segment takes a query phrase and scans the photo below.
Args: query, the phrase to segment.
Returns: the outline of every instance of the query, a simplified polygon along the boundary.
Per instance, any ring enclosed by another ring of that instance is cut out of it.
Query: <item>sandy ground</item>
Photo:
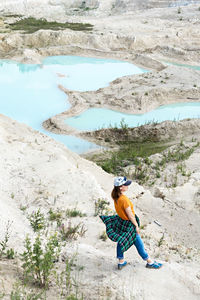
[[[79,276],[79,283],[85,299],[126,299],[163,300],[200,299],[200,234],[199,227],[200,219],[199,210],[200,178],[199,151],[195,151],[186,162],[186,166],[192,173],[187,182],[174,188],[162,187],[158,184],[153,191],[134,182],[130,187],[128,196],[133,200],[136,212],[140,216],[143,227],[141,231],[145,246],[152,257],[164,263],[163,268],[158,271],[147,269],[133,247],[127,253],[128,266],[120,272],[116,269],[117,263],[115,256],[115,244],[109,240],[101,241],[100,236],[106,228],[95,214],[95,200],[104,199],[110,202],[109,209],[114,210],[110,194],[113,184],[113,176],[106,173],[94,164],[69,151],[65,146],[40,133],[1,115],[0,120],[0,171],[1,175],[0,204],[1,241],[4,237],[7,221],[12,222],[9,246],[19,253],[23,250],[23,242],[26,234],[35,235],[26,216],[38,208],[47,216],[49,209],[60,209],[75,208],[86,214],[85,217],[73,219],[74,223],[82,221],[87,230],[85,235],[67,244],[62,251],[63,258],[77,252],[77,264],[83,267],[80,272],[74,270],[74,275]],[[83,16],[67,16],[68,21],[87,21],[94,25],[93,33],[73,32],[67,30],[59,32],[41,31],[28,35],[21,33],[10,32],[6,25],[9,20],[4,16],[0,23],[0,58],[14,58],[19,61],[36,63],[41,61],[42,57],[49,55],[66,54],[117,58],[137,63],[152,70],[147,75],[129,76],[113,81],[109,87],[93,92],[80,93],[65,90],[73,106],[71,110],[53,118],[44,124],[51,130],[78,133],[69,128],[63,127],[63,120],[68,116],[92,106],[116,108],[122,111],[145,112],[162,104],[187,101],[199,101],[199,72],[179,66],[166,66],[165,61],[170,61],[198,65],[200,53],[199,36],[200,11],[198,3],[190,6],[181,7],[180,13],[177,7],[137,11],[137,14],[127,10],[123,14],[109,15],[108,11],[109,7],[104,0],[105,15],[101,9],[96,13]],[[9,261],[4,259],[0,261],[0,291],[6,294],[5,299],[9,299],[9,294],[21,271],[19,260]],[[47,299],[58,299],[55,290],[51,286]],[[56,266],[62,270],[64,264],[60,261]],[[59,14],[55,13],[53,18],[59,20]],[[60,20],[64,21],[64,16],[60,14]],[[154,221],[159,222],[160,227]]]

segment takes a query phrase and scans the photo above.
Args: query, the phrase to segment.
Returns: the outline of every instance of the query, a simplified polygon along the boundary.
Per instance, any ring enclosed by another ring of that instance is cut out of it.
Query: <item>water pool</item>
[[[59,89],[58,83],[69,89],[81,91],[94,90],[108,85],[110,81],[122,76],[146,72],[146,71],[130,63],[114,60],[109,60],[70,56],[54,56],[45,58],[41,64],[23,64],[8,60],[0,60],[0,113],[8,116],[18,121],[26,124],[37,130],[46,134],[63,143],[71,150],[78,153],[82,153],[91,149],[97,148],[99,146],[73,136],[59,135],[46,131],[42,127],[42,122],[50,117],[67,110],[70,106],[66,94]]]
[[[70,126],[82,131],[95,130],[102,129],[100,128],[116,127],[120,128],[120,126],[124,124],[133,127],[146,124],[150,122],[160,122],[168,120],[181,120],[187,118],[200,118],[200,103],[193,103],[178,103],[170,105],[165,105],[161,106],[154,110],[144,114],[128,114],[108,109],[98,108],[93,108],[89,109],[81,114],[77,116],[69,118],[65,121]],[[196,66],[184,64],[162,61],[169,65],[175,65],[190,68],[195,70],[200,71],[200,66]]]
[[[180,103],[169,105],[160,106],[160,107],[147,113],[143,114],[127,114],[107,109],[99,108],[93,108],[89,109],[78,116],[69,118],[65,122],[69,125],[80,130],[86,131],[89,130],[95,130],[103,128],[111,127],[116,127],[120,128],[121,124],[126,124],[130,127],[134,127],[146,124],[150,122],[161,122],[167,120],[181,120],[187,118],[200,118],[200,103],[196,103]]]

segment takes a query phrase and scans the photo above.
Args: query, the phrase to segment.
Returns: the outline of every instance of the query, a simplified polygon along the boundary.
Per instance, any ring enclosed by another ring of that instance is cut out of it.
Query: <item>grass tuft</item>
[[[28,18],[21,19],[9,25],[10,26],[12,30],[20,30],[26,32],[24,33],[30,34],[35,32],[41,29],[46,30],[57,30],[70,29],[76,31],[89,31],[93,29],[93,25],[88,23],[72,23],[68,22],[64,23],[53,22],[49,22],[45,19],[36,19],[32,17],[28,17]]]
[[[87,214],[83,213],[75,208],[73,209],[67,209],[66,212],[66,216],[69,217],[78,217],[76,216],[82,217],[87,216],[85,215]]]
[[[96,162],[107,172],[110,173],[119,174],[122,170],[122,168],[127,166],[133,164],[139,167],[140,161],[139,163],[138,157],[141,157],[147,159],[150,155],[161,152],[168,147],[162,143],[156,142],[158,143],[150,142],[144,142],[140,143],[140,142],[129,141],[127,142],[123,141],[118,143],[120,147],[117,151],[107,152],[109,153],[109,157],[105,156],[104,154],[105,159],[102,159]]]

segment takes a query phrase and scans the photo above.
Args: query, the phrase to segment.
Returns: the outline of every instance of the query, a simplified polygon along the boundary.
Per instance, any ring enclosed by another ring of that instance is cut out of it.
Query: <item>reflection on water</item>
[[[43,65],[41,64],[22,64],[14,61],[8,60],[0,60],[0,67],[5,67],[6,64],[16,65],[19,70],[19,72],[28,72],[35,71],[39,68],[42,68]]]
[[[78,116],[69,118],[65,122],[69,125],[80,130],[94,130],[104,128],[112,127],[116,127],[120,128],[124,123],[130,127],[135,127],[146,124],[150,122],[161,122],[167,120],[181,120],[187,118],[200,118],[200,103],[179,103],[175,104],[162,106],[154,110],[144,114],[127,114],[107,109],[97,108],[93,108],[89,109]]]
[[[16,65],[18,66],[20,72],[29,72],[33,71],[31,72],[38,70],[36,69],[42,68],[42,64],[31,65],[25,64],[20,64]]]
[[[69,109],[70,105],[65,94],[58,87],[58,83],[67,88],[81,91],[98,89],[107,85],[111,81],[121,76],[144,72],[145,71],[129,63],[113,60],[107,60],[81,57],[67,56],[56,56],[47,58],[40,64],[22,64],[8,60],[0,60],[0,113],[8,116],[18,121],[26,124],[39,131],[49,135],[55,139],[60,141],[73,151],[80,153],[87,151],[91,149],[97,148],[97,145],[72,136],[58,135],[45,131],[42,127],[42,122],[55,115]]]

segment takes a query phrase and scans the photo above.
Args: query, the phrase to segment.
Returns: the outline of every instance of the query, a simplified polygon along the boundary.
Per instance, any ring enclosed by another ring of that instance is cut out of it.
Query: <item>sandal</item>
[[[146,267],[147,268],[154,269],[158,269],[162,267],[162,264],[155,261],[153,264],[148,264],[147,262]]]
[[[120,264],[119,262],[118,266],[118,270],[120,270],[128,264],[126,263],[128,262],[124,261],[125,262]]]

